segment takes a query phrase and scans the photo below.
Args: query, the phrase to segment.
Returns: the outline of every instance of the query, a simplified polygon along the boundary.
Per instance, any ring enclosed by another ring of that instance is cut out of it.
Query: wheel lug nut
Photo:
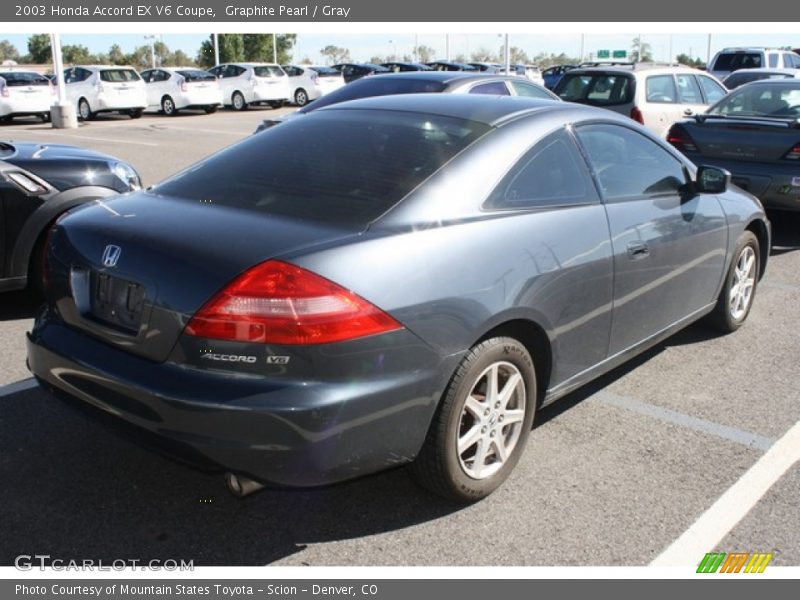
[[[497,433],[493,430],[492,432],[491,430],[490,437],[494,438],[496,434]]]
[[[498,401],[497,403],[496,401],[495,408],[499,409],[500,407],[500,402]]]
[[[481,433],[484,434],[486,433],[487,429],[486,427],[482,427],[481,429]]]
[[[487,408],[484,413],[485,416],[489,416],[490,412],[490,409]]]
[[[498,420],[499,422],[503,422],[504,418],[504,416],[502,415],[500,415]]]

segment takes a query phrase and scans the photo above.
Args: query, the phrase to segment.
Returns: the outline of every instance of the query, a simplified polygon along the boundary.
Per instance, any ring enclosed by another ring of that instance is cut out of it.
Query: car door
[[[683,117],[683,110],[678,100],[678,94],[672,73],[649,76],[645,77],[645,103],[640,107],[645,126],[661,136],[665,135],[671,124]]]
[[[696,78],[703,92],[705,104],[708,105],[713,105],[727,94],[728,90],[714,79],[706,75],[698,74]]]
[[[726,218],[716,196],[701,196],[689,191],[686,167],[672,152],[644,134],[621,124],[597,123],[578,126],[576,132],[591,167],[606,208],[614,256],[614,289],[613,322],[609,350],[610,355],[617,354],[658,333],[714,302],[724,269],[727,235]]]
[[[145,84],[146,97],[148,106],[148,108],[152,108],[159,107],[160,103],[160,97],[159,92],[156,88],[157,84],[155,77],[158,70],[154,69],[141,71],[140,75]]]

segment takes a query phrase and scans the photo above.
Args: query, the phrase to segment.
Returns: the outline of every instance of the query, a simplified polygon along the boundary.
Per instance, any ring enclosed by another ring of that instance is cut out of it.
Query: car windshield
[[[742,87],[732,92],[711,108],[708,113],[713,115],[732,116],[750,116],[794,119],[800,117],[800,82],[794,82],[789,83],[757,82]]]
[[[254,72],[255,76],[267,78],[268,77],[280,77],[285,74],[279,66],[258,66],[254,68]]]
[[[126,82],[139,81],[140,78],[137,72],[131,69],[108,69],[100,71],[100,79],[105,82]]]
[[[446,87],[444,83],[437,81],[389,77],[377,77],[357,80],[341,88],[314,101],[306,107],[297,112],[307,113],[326,106],[360,98],[399,94],[424,93],[435,93],[442,92]]]
[[[32,72],[0,72],[0,78],[4,79],[7,86],[11,87],[18,86],[45,86],[49,84],[49,80],[42,75]]]
[[[269,214],[348,225],[364,226],[384,213],[471,143],[486,133],[491,128],[484,124],[466,120],[425,114],[367,110],[327,110],[287,122],[245,140],[191,167],[156,187],[156,193]]]
[[[554,92],[564,100],[599,106],[609,106],[630,103],[633,98],[633,78],[627,75],[608,73],[566,73],[559,81]]]
[[[188,82],[210,81],[214,81],[216,80],[215,76],[208,72],[194,69],[192,70],[180,70],[176,72],[183,77]]]

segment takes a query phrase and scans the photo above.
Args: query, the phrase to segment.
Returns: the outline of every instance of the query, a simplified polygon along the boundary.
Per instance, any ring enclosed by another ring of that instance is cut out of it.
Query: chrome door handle
[[[628,258],[632,260],[638,260],[649,256],[649,248],[647,244],[643,242],[633,242],[628,244],[627,249]]]

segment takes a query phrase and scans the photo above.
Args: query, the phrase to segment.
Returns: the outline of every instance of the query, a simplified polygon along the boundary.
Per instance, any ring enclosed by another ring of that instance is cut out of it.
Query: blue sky
[[[307,57],[313,62],[321,61],[319,50],[329,44],[349,48],[353,60],[368,60],[372,55],[411,54],[415,39],[415,34],[335,34],[304,33],[298,35],[298,43],[293,56],[295,62]],[[682,52],[706,59],[708,37],[704,34],[677,34],[672,36],[665,34],[646,34],[642,38],[651,45],[655,60],[669,60],[671,46],[673,56]],[[580,50],[581,34],[542,35],[538,34],[511,34],[510,45],[520,47],[532,56],[542,51],[560,53],[577,56]],[[785,46],[800,47],[800,34],[713,34],[711,41],[712,54],[721,48],[728,46]],[[101,35],[97,34],[62,34],[62,44],[83,44],[92,52],[106,52],[112,44],[118,43],[126,53],[145,43],[144,33],[138,34]],[[461,53],[467,55],[483,47],[495,53],[504,42],[499,34],[453,34],[449,36],[451,56]],[[584,44],[586,54],[603,49],[630,49],[630,42],[637,32],[610,35],[586,34]],[[193,57],[202,41],[207,38],[207,34],[163,34],[163,41],[173,50],[181,49]],[[445,34],[418,34],[418,44],[434,47],[439,57],[445,57]],[[6,34],[0,31],[0,40],[7,39],[17,47],[22,54],[26,53],[29,34]]]

